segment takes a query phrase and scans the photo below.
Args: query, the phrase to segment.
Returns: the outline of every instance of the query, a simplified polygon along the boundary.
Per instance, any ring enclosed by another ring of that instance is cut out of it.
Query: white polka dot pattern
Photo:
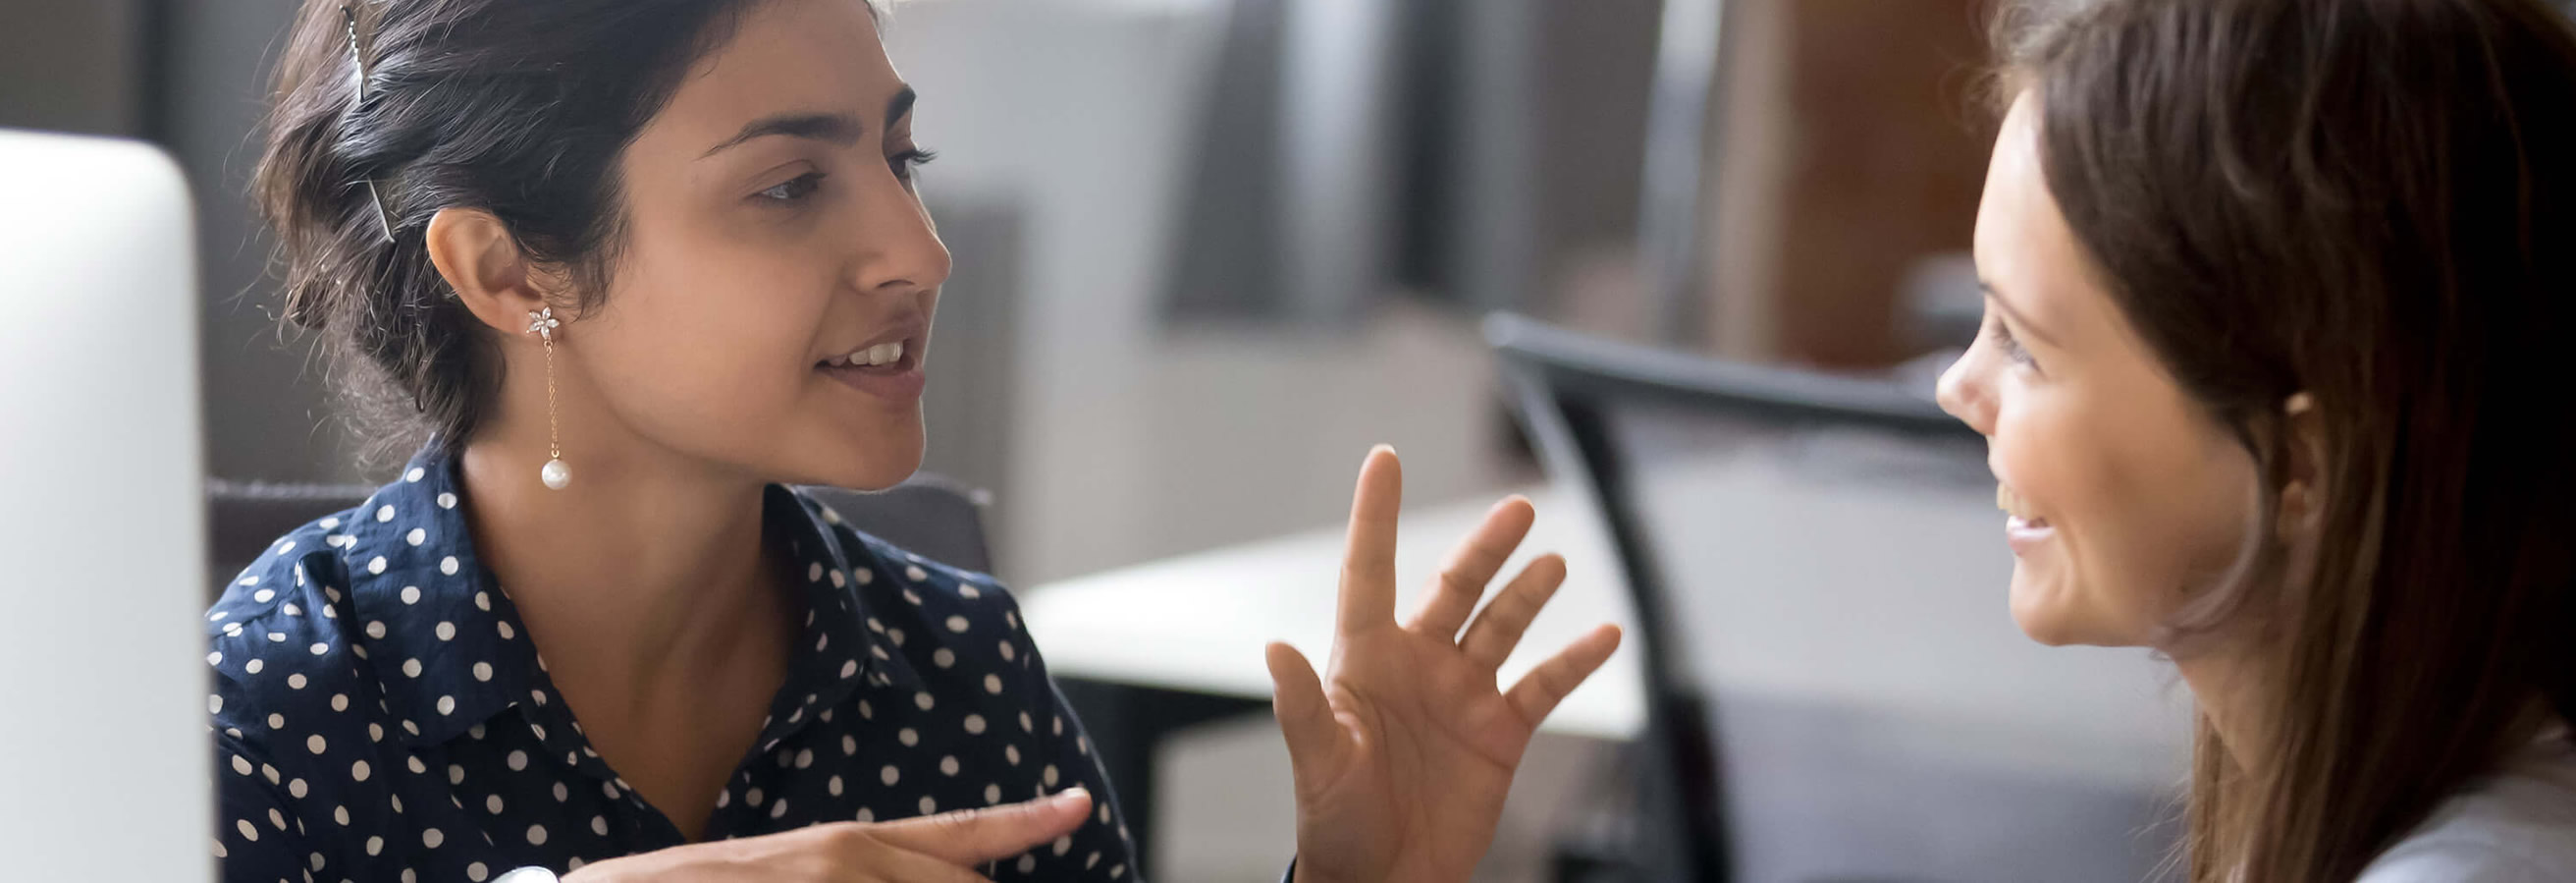
[[[566,873],[588,862],[681,844],[682,834],[650,797],[625,786],[556,693],[509,596],[476,561],[450,460],[426,452],[364,504],[288,534],[238,578],[206,617],[219,806],[213,851],[227,880],[477,880],[533,864]],[[982,869],[995,880],[1114,880],[1126,877],[1130,854],[1111,795],[1078,724],[1059,702],[1010,598],[987,578],[920,559],[825,519],[810,498],[773,486],[764,503],[784,549],[803,561],[789,578],[810,605],[789,673],[749,757],[708,807],[675,808],[709,820],[706,838],[754,836],[825,822],[886,820],[1018,800],[1076,785],[1091,789],[1102,809],[1069,838]]]

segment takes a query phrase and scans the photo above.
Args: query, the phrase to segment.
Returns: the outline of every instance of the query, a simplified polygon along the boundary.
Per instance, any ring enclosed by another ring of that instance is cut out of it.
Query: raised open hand
[[[1401,499],[1401,468],[1393,450],[1380,446],[1363,464],[1354,502],[1340,587],[1336,638],[1327,677],[1320,679],[1303,655],[1283,642],[1269,645],[1267,661],[1275,684],[1275,709],[1291,755],[1298,808],[1298,883],[1465,882],[1490,844],[1511,780],[1540,721],[1612,654],[1621,635],[1605,623],[1539,665],[1506,692],[1497,689],[1497,670],[1566,575],[1562,558],[1541,556],[1512,578],[1479,615],[1476,602],[1534,523],[1530,502],[1517,496],[1498,503],[1478,529],[1455,549],[1412,621],[1400,625],[1394,618],[1396,521]]]

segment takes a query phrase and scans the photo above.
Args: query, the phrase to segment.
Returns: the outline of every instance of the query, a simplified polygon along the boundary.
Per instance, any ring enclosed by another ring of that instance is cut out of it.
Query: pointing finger
[[[1077,787],[1043,798],[1017,804],[947,813],[874,825],[869,833],[881,842],[964,867],[1012,857],[1067,834],[1081,826],[1093,804],[1087,790]]]

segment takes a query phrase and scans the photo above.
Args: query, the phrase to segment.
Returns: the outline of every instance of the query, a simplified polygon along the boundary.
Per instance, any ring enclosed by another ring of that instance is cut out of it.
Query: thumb
[[[1312,765],[1322,760],[1332,750],[1340,735],[1320,681],[1312,665],[1302,653],[1284,642],[1273,642],[1266,647],[1266,661],[1274,683],[1274,712],[1291,755],[1292,765]]]
[[[1009,858],[1070,833],[1082,824],[1093,803],[1088,791],[1078,787],[1044,798],[1016,804],[954,812],[873,825],[868,834],[883,843],[963,867]]]

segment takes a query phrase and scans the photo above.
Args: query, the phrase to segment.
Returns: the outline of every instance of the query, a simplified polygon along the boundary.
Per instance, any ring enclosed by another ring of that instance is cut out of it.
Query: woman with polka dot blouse
[[[1003,587],[862,535],[791,484],[891,487],[920,464],[922,358],[949,261],[914,190],[913,94],[886,59],[866,0],[307,0],[281,59],[256,195],[281,244],[286,314],[336,351],[339,379],[389,450],[416,449],[404,470],[363,504],[281,536],[207,614],[220,814],[212,848],[227,880],[655,880],[1134,880],[1130,840],[1094,753]],[[1526,501],[1506,500],[1451,558],[1424,607],[1399,623],[1390,605],[1399,466],[1383,449],[1363,464],[1340,594],[1339,637],[1326,677],[1285,644],[1269,649],[1298,802],[1296,881],[1464,881],[1490,841],[1511,776],[1537,723],[1612,652],[1619,636],[1606,625],[1501,690],[1493,673],[1564,573],[1552,556],[1507,579],[1481,615],[1470,616],[1532,521]]]

